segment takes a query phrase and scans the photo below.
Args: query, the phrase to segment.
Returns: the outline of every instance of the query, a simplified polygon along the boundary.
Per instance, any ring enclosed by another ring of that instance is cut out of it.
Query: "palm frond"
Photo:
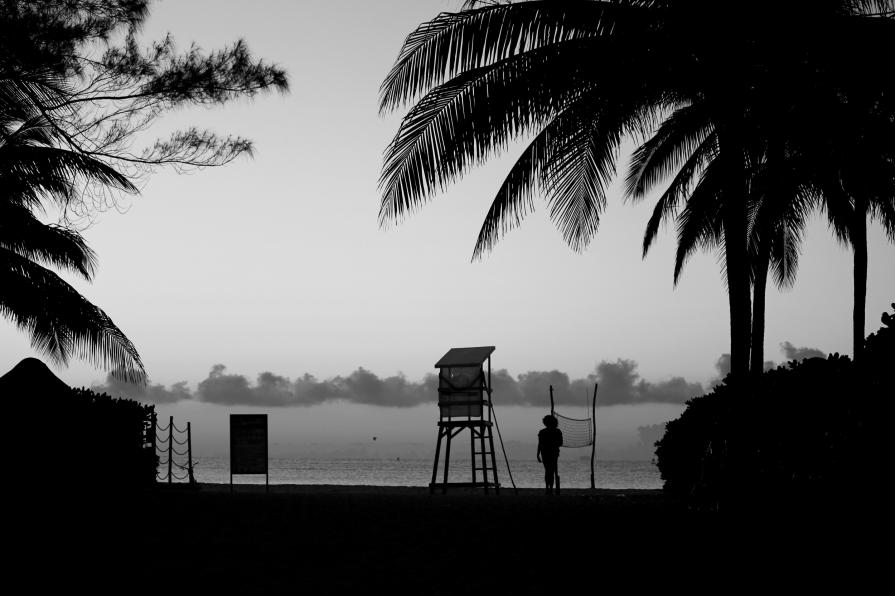
[[[599,36],[619,26],[620,19],[629,17],[631,10],[625,3],[584,1],[558,2],[541,1],[484,6],[456,13],[441,13],[433,20],[423,23],[407,37],[393,67],[381,85],[380,94],[380,111],[385,112],[409,103],[427,91],[464,72],[490,65],[513,56],[563,41]]]
[[[541,172],[542,184],[547,196],[550,218],[559,228],[567,244],[578,253],[584,250],[596,232],[600,222],[600,215],[605,208],[606,200],[605,190],[614,175],[619,145],[633,116],[628,111],[620,112],[603,104],[592,104],[590,117],[567,119],[565,130],[559,128],[560,136],[552,142],[546,166]]]
[[[73,271],[89,281],[94,276],[96,264],[96,255],[87,245],[83,237],[75,231],[56,225],[47,225],[37,220],[28,208],[12,205],[0,205],[0,248],[4,248],[30,260]]]
[[[398,220],[462,174],[470,165],[482,163],[495,151],[505,148],[510,140],[543,126],[566,105],[580,97],[593,85],[594,67],[570,58],[594,48],[592,39],[552,46],[507,59],[496,64],[466,72],[428,93],[405,117],[394,139],[387,149],[380,183],[383,193],[380,209],[380,224]]]
[[[488,251],[492,249],[500,238],[520,223],[524,216],[534,210],[533,197],[534,192],[546,193],[545,183],[549,178],[547,172],[552,161],[554,169],[558,167],[558,159],[554,156],[571,137],[579,135],[583,127],[589,127],[595,118],[594,97],[586,94],[576,100],[544,126],[522,153],[503,182],[492,203],[481,227],[473,254],[473,260],[479,259]]]
[[[40,107],[57,103],[64,94],[64,84],[57,75],[45,69],[38,69],[23,70],[19,68],[4,69],[4,76],[0,80],[0,122],[7,124],[13,122],[23,122],[42,117]]]
[[[0,145],[0,168],[3,178],[19,177],[28,184],[40,186],[66,181],[72,182],[80,179],[84,179],[127,192],[137,192],[137,189],[129,179],[107,164],[94,157],[55,147],[23,145],[5,145]],[[41,184],[42,179],[48,181]]]
[[[555,121],[546,126],[530,143],[517,160],[502,184],[486,215],[480,230],[473,253],[472,260],[477,260],[483,257],[484,253],[493,249],[499,239],[511,230],[518,226],[526,215],[534,210],[533,194],[539,187],[540,176],[548,158]]]
[[[717,134],[713,132],[692,152],[686,162],[681,166],[669,185],[657,201],[644,233],[642,256],[645,258],[657,236],[662,223],[674,217],[677,213],[681,204],[688,199],[694,181],[708,165],[718,155]]]
[[[679,108],[663,121],[658,131],[634,152],[626,179],[625,195],[633,199],[641,199],[669,176],[680,171],[683,166],[713,132],[713,126],[711,116],[703,104],[698,103]]]
[[[791,288],[795,281],[801,249],[804,227],[811,208],[804,208],[798,195],[789,193],[785,195],[778,195],[775,200],[762,200],[756,212],[750,236],[750,245],[767,245],[770,268],[775,285],[780,289]]]
[[[781,289],[791,288],[795,282],[805,226],[810,214],[819,206],[819,200],[810,189],[796,185],[788,185],[784,182],[780,184],[784,193],[777,196],[775,201],[763,201],[759,212],[755,219],[754,229],[764,231],[770,244],[771,268],[775,285]]]
[[[895,192],[888,197],[882,200],[874,201],[871,206],[871,217],[876,221],[882,225],[890,242],[895,242]]]
[[[829,226],[837,240],[842,244],[847,245],[852,242],[851,223],[856,215],[853,202],[839,184],[822,186],[824,199],[820,205],[821,211],[826,214]]]
[[[674,285],[678,283],[684,266],[694,252],[700,249],[711,249],[721,245],[723,238],[723,225],[721,215],[724,192],[724,170],[721,160],[714,160],[702,173],[699,181],[690,195],[685,208],[678,217],[677,231],[678,243],[676,254],[674,273]]]
[[[891,0],[847,0],[842,3],[846,13],[861,16],[861,15],[884,16],[890,18],[895,18],[895,1]]]
[[[0,313],[31,336],[32,347],[59,363],[65,364],[73,357],[88,360],[130,382],[145,383],[145,371],[135,347],[105,312],[91,303],[54,273],[5,248],[0,248],[0,286],[4,291],[0,293]]]
[[[801,245],[803,234],[803,224],[798,225],[786,225],[782,226],[773,242],[771,258],[771,268],[775,284],[779,289],[791,288],[795,282],[801,250]]]

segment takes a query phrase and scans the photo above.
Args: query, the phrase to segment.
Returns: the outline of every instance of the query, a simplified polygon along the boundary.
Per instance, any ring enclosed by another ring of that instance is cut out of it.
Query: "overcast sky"
[[[727,301],[716,255],[699,255],[688,264],[679,287],[673,288],[673,230],[666,230],[646,261],[641,259],[641,238],[652,204],[624,205],[617,191],[612,195],[596,239],[584,254],[572,253],[540,208],[481,262],[469,262],[478,230],[493,195],[515,157],[513,152],[477,170],[400,225],[387,230],[378,228],[378,178],[383,150],[397,129],[398,116],[378,117],[378,86],[394,61],[404,36],[422,21],[460,6],[459,0],[298,1],[170,0],[155,4],[144,36],[157,38],[170,30],[182,48],[194,41],[207,50],[244,37],[255,54],[287,68],[293,89],[288,96],[268,96],[222,109],[181,111],[169,120],[171,125],[195,124],[254,139],[255,158],[187,175],[164,171],[150,178],[141,196],[126,201],[127,213],[104,212],[84,235],[101,259],[94,284],[72,283],[111,315],[138,347],[152,381],[167,386],[183,380],[193,391],[218,363],[253,382],[262,371],[294,379],[308,373],[320,379],[349,375],[360,367],[384,378],[401,372],[418,382],[450,346],[495,345],[494,366],[516,375],[529,371],[561,370],[573,378],[585,378],[602,361],[631,360],[643,379],[660,384],[676,376],[704,385],[716,376],[716,359],[729,349]],[[766,358],[781,360],[780,343],[848,353],[851,348],[851,252],[837,243],[818,215],[807,231],[798,279],[791,292],[768,291]],[[877,225],[871,229],[867,311],[867,332],[879,327],[879,315],[895,297],[895,252]],[[0,370],[5,371],[31,352],[26,336],[4,321],[0,325]],[[105,381],[105,374],[82,363],[54,371],[73,386]]]

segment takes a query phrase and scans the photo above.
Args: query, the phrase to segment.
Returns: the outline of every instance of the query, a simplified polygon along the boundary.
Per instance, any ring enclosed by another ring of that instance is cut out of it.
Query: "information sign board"
[[[230,444],[231,474],[268,474],[268,437],[267,414],[230,414]]]

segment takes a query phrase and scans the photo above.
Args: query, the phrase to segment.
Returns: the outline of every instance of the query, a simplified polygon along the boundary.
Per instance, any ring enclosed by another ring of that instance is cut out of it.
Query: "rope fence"
[[[159,459],[158,464],[161,471],[157,469],[156,476],[159,481],[171,484],[175,481],[187,481],[190,485],[195,484],[194,469],[192,454],[191,431],[191,423],[187,422],[185,430],[175,425],[172,415],[167,425],[163,426],[158,424],[157,417],[153,414],[152,426],[153,430],[151,441]],[[175,446],[186,446],[186,450],[179,450]],[[167,436],[162,441],[158,440],[167,431]],[[175,472],[175,468],[183,472],[182,474]],[[176,459],[183,458],[183,464]]]

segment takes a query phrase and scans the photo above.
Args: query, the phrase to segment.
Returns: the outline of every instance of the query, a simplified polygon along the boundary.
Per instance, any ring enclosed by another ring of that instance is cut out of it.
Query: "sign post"
[[[230,488],[232,494],[233,488],[233,475],[241,475],[265,474],[266,491],[269,491],[267,414],[230,414]]]

